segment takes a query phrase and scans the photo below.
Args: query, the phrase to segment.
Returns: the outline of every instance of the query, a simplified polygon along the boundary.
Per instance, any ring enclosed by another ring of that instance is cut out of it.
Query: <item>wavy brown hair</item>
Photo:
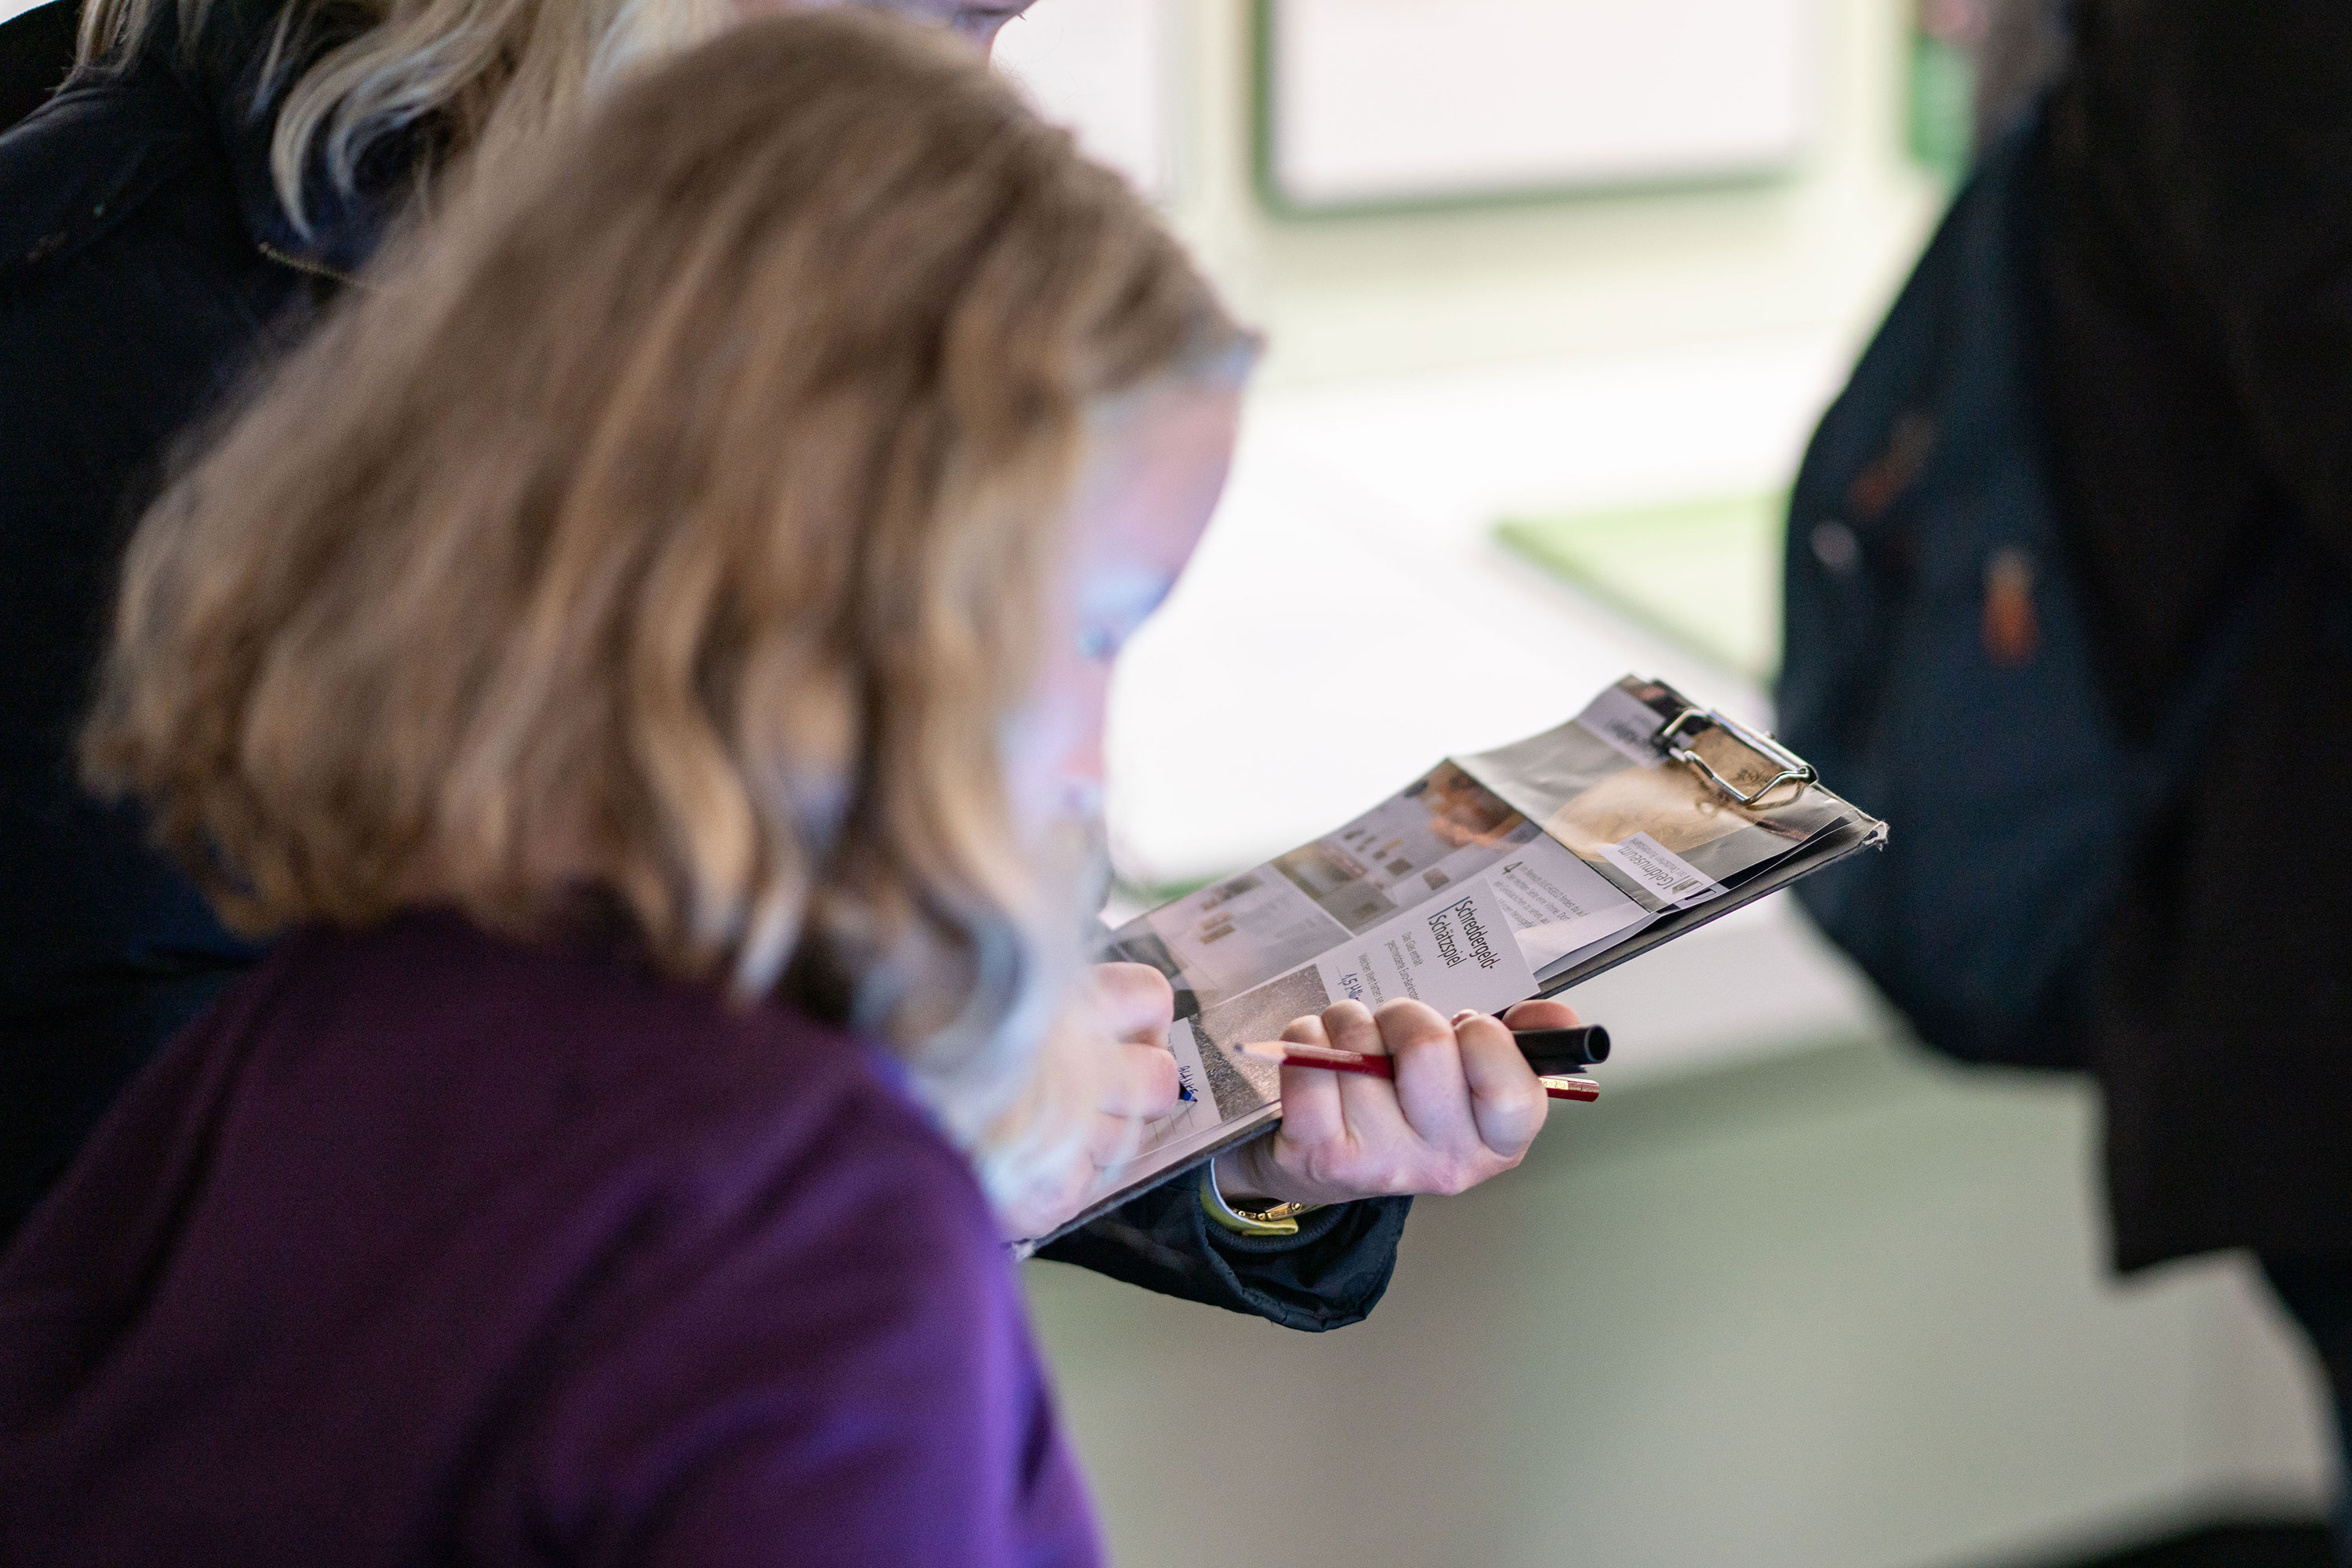
[[[375,921],[415,903],[453,905],[496,930],[543,931],[589,893],[620,907],[662,967],[755,997],[775,993],[884,1032],[923,1073],[1004,1085],[1019,1047],[1003,1043],[1041,965],[1019,932],[1053,912],[1010,822],[998,738],[1032,686],[1042,599],[1059,558],[1091,406],[1167,377],[1231,366],[1246,341],[1177,245],[1116,176],[1092,165],[950,39],[870,15],[831,10],[753,22],[634,78],[520,174],[473,180],[445,216],[401,246],[266,384],[146,516],[130,551],[100,700],[83,740],[89,779],[147,803],[157,835],[240,930]]]

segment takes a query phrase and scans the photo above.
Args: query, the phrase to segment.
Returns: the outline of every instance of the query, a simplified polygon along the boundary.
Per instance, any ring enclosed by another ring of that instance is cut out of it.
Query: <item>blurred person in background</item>
[[[2105,1166],[2117,1265],[2130,1270],[2217,1248],[2250,1248],[2320,1355],[2343,1423],[2352,1412],[2352,856],[2331,817],[2352,763],[2352,9],[2331,0],[2088,0],[2074,8],[2073,52],[2048,100],[2047,377],[2055,458],[2107,689],[2126,723],[2151,733],[2259,569],[2288,563],[2189,785],[2150,843],[2109,936],[2087,1056],[2105,1094]],[[2352,1563],[2352,1533],[2339,1510],[2338,1551]]]
[[[0,722],[0,1237],[21,1222],[140,1066],[259,954],[216,921],[193,882],[146,847],[140,812],[91,800],[74,781],[68,738],[85,706],[122,536],[158,482],[171,443],[258,361],[298,342],[399,226],[428,216],[469,165],[494,169],[523,153],[632,68],[780,5],[753,0],[87,0],[71,61],[42,54],[68,35],[61,0],[0,28],[0,57],[19,73],[0,100],[44,105],[0,142],[0,658],[11,668]],[[1516,1163],[1534,1134],[1517,1110],[1540,1089],[1515,1057],[1472,1083],[1453,1027],[1409,1011],[1373,1019],[1350,1004],[1325,1022],[1344,1045],[1392,1051],[1415,1064],[1394,1087],[1286,1068],[1295,1114],[1276,1135],[1219,1162],[1220,1184],[1238,1209],[1176,1183],[1091,1224],[1045,1252],[1161,1291],[1313,1330],[1358,1321],[1386,1288],[1412,1192],[1458,1191]],[[1172,1107],[1179,1088],[1165,1041],[1173,1000],[1162,977],[1138,964],[1100,967],[1107,1121]],[[1026,0],[876,0],[987,48]],[[1573,1022],[1564,1005],[1537,1002],[1510,1015],[1521,1027]]]
[[[1956,0],[1923,9],[1947,40],[1979,47],[1979,163],[1810,446],[1790,507],[1780,720],[1822,763],[1862,777],[1856,797],[1896,824],[1885,866],[1811,883],[1799,895],[1903,1008],[1923,1044],[1965,1062],[2090,1068],[2101,1087],[2113,1262],[2126,1273],[2224,1248],[2251,1252],[2319,1356],[2344,1433],[2352,1429],[2352,855],[2332,816],[2352,763],[2352,8],[2332,0]],[[2337,1549],[2352,1563],[2352,1519],[2338,1501]]]

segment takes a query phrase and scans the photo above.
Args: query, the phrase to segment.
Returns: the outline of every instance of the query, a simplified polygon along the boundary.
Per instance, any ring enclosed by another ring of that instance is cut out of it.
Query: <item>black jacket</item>
[[[2265,605],[2258,648],[2209,744],[2206,764],[2154,840],[2113,932],[2090,1051],[2106,1099],[2105,1157],[2119,1264],[2128,1268],[2210,1248],[2245,1245],[2279,1257],[2352,1257],[2352,837],[2338,820],[2352,776],[2352,9],[2335,0],[2091,0],[2078,7],[2075,58],[2052,100],[2049,372],[2057,452],[2111,689],[2128,721],[2146,727],[2198,659],[2223,606],[2270,552],[2291,555],[2290,584]]]
[[[10,672],[0,687],[0,1240],[62,1170],[98,1116],[150,1053],[250,962],[254,951],[221,928],[193,885],[144,846],[135,813],[98,805],[75,784],[70,737],[86,703],[121,547],[183,436],[277,344],[290,342],[375,247],[420,148],[390,147],[365,163],[356,200],[315,189],[313,235],[297,234],[282,212],[267,171],[272,118],[257,87],[258,42],[278,0],[226,0],[193,47],[159,44],[120,78],[70,83],[0,139],[0,667]],[[1325,1210],[1287,1243],[1250,1242],[1209,1226],[1189,1185],[1146,1197],[1048,1253],[1159,1290],[1312,1329],[1356,1321],[1385,1289],[1409,1200],[1384,1200]],[[0,26],[0,102],[38,102],[70,66],[69,0]]]

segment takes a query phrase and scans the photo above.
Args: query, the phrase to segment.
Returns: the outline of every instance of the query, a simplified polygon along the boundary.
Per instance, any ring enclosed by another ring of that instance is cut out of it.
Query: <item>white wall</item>
[[[1940,197],[1900,153],[1898,80],[1906,8],[1894,0],[1828,0],[1822,8],[1822,100],[1813,149],[1794,177],[1740,188],[1622,195],[1433,214],[1285,221],[1265,216],[1249,187],[1246,0],[1172,0],[1184,20],[1179,162],[1171,215],[1226,288],[1275,337],[1268,379],[1276,384],[1801,331],[1857,338],[1899,279]],[[1043,6],[1084,5],[1088,0],[1040,0]]]

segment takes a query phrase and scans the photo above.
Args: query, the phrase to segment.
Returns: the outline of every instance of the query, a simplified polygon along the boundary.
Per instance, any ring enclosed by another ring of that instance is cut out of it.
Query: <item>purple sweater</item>
[[[417,913],[362,934],[310,932],[288,942],[166,1051],[124,1099],[0,1264],[0,1561],[11,1563],[342,1564],[1090,1564],[1099,1556],[1089,1511],[1030,1341],[1015,1279],[968,1168],[908,1100],[879,1053],[781,1007],[742,1013],[590,949],[535,948],[489,937],[453,916]]]

